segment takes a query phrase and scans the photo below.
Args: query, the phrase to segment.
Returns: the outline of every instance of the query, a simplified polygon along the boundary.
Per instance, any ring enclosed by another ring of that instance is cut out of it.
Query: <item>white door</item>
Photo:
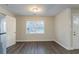
[[[79,49],[79,16],[73,16],[73,49]]]
[[[15,44],[16,42],[16,19],[10,16],[6,16],[6,23],[7,25],[6,26],[7,30],[6,28],[7,32],[7,47],[9,47]]]

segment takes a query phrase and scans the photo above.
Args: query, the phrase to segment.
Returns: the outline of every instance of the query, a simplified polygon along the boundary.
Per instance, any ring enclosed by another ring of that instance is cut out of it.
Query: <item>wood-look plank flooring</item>
[[[55,42],[17,42],[16,44],[8,48],[7,49],[7,54],[78,54],[79,53],[79,49],[77,50],[67,50]]]

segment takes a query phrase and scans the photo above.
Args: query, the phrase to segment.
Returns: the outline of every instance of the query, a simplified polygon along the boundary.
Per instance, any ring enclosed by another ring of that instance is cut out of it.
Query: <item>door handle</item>
[[[76,34],[73,35],[76,36]]]
[[[76,35],[75,31],[73,35],[76,36]]]

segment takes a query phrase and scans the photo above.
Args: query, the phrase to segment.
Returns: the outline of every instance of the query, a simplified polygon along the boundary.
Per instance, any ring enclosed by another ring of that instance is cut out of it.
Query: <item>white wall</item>
[[[16,33],[17,41],[53,41],[55,36],[54,33],[54,18],[52,17],[31,17],[27,16],[27,17],[20,16],[16,16],[16,26],[17,24],[16,29],[16,31],[17,35]],[[26,34],[26,25],[25,27],[26,21],[28,21],[29,20],[44,20],[45,22],[45,33],[43,34]]]
[[[64,10],[55,16],[55,28],[56,32],[55,30],[56,36],[55,39],[56,37],[56,42],[57,42],[65,48],[67,49],[71,49],[71,9],[68,8]]]

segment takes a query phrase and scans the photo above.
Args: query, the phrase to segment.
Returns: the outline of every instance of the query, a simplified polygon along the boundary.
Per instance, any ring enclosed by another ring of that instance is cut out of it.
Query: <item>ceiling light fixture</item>
[[[41,6],[37,6],[36,5],[32,6],[28,6],[28,10],[31,14],[32,15],[40,15],[42,13],[43,9]]]
[[[33,10],[32,11],[35,13],[36,13],[40,12],[40,8],[35,7],[31,9]]]
[[[30,8],[30,11],[34,13],[34,15],[38,15],[42,10],[43,9],[36,7],[38,6],[33,6],[35,7]]]

